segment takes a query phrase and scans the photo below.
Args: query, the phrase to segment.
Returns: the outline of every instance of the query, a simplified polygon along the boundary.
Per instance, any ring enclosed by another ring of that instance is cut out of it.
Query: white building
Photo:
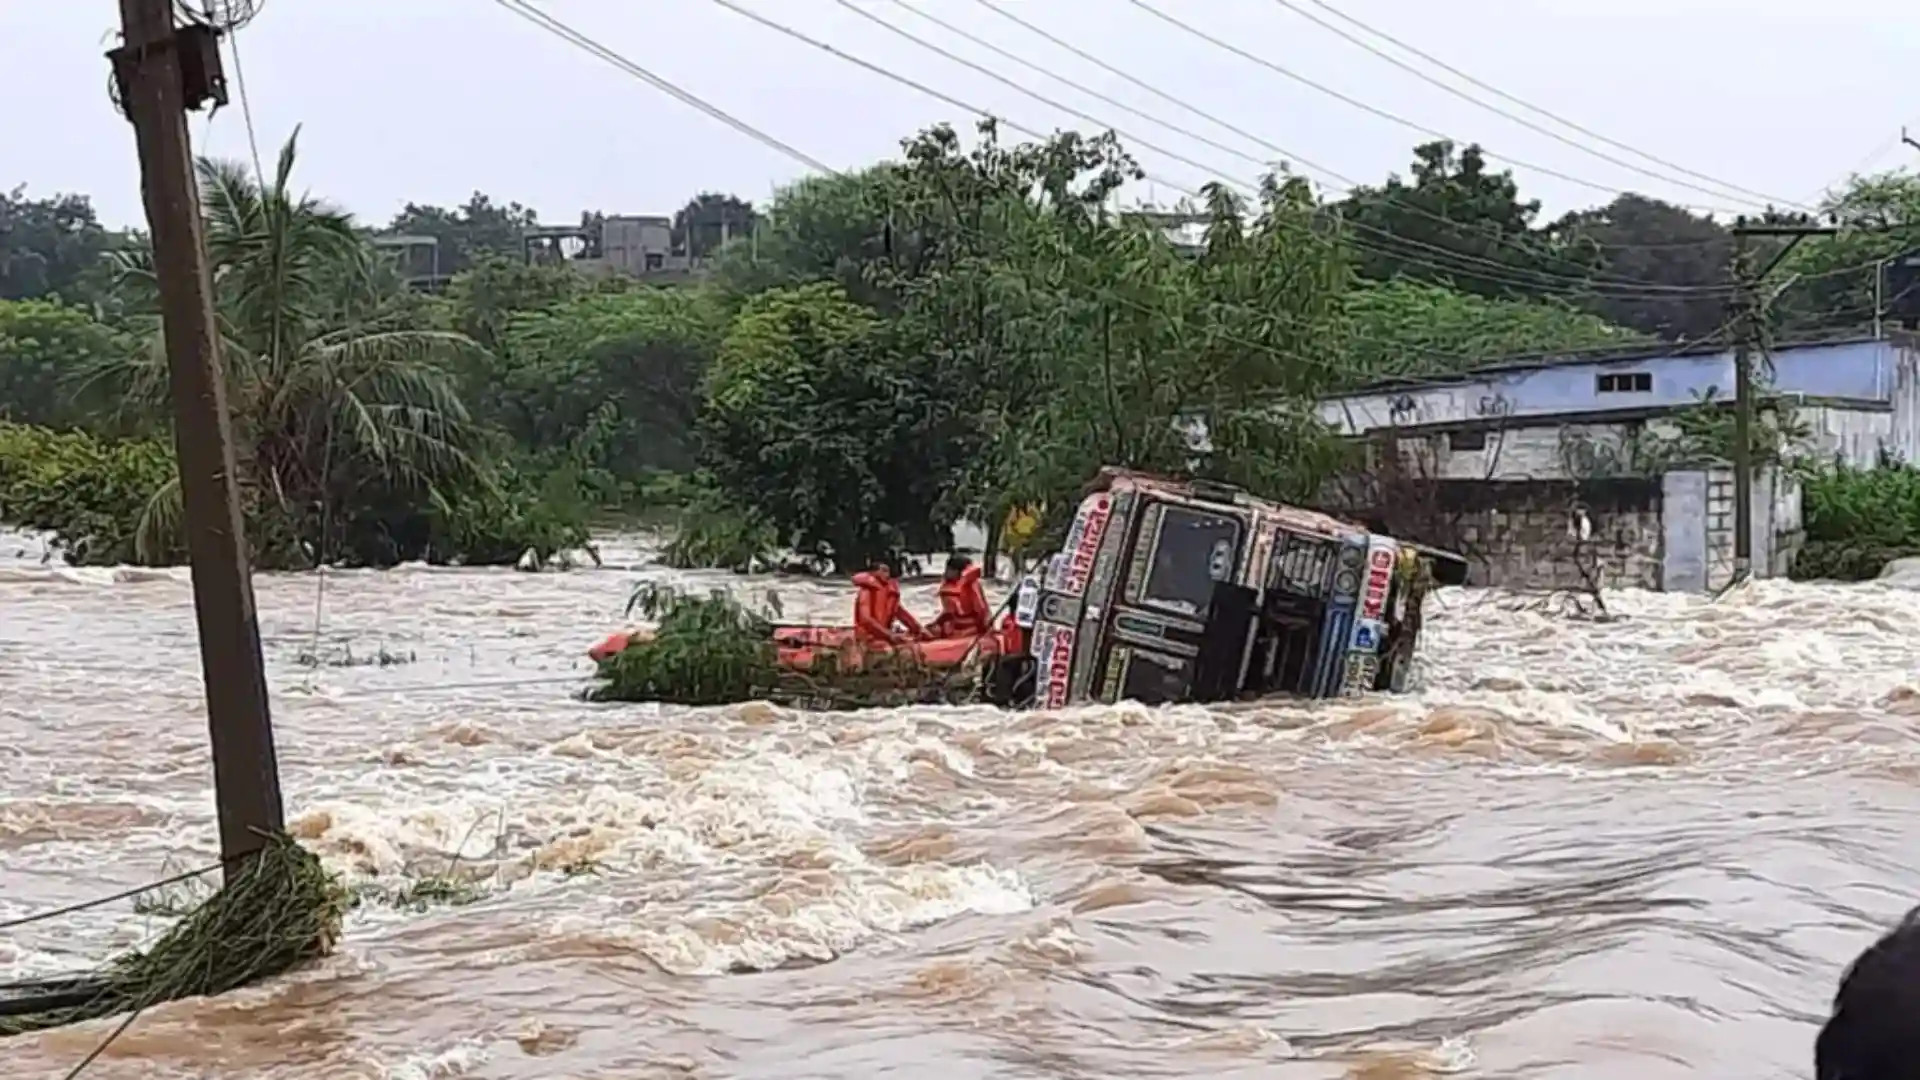
[[[1449,379],[1385,384],[1322,402],[1322,418],[1349,435],[1375,441],[1368,473],[1331,497],[1413,538],[1457,546],[1473,560],[1479,582],[1527,587],[1631,586],[1693,591],[1718,588],[1733,572],[1733,473],[1710,452],[1698,429],[1716,411],[1729,423],[1734,361],[1729,351],[1673,351],[1576,357],[1488,368]],[[1786,456],[1811,456],[1869,468],[1884,458],[1920,462],[1920,349],[1909,337],[1775,349],[1765,421],[1793,434]],[[1756,576],[1785,574],[1802,537],[1799,487],[1784,470],[1768,467],[1756,471],[1752,551]]]

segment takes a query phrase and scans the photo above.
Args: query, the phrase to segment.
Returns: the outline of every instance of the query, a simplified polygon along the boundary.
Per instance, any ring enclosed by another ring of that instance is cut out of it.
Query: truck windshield
[[[1236,518],[1183,506],[1167,505],[1148,573],[1140,593],[1140,602],[1188,616],[1201,616],[1211,605],[1215,583],[1229,579],[1236,565],[1241,524]]]

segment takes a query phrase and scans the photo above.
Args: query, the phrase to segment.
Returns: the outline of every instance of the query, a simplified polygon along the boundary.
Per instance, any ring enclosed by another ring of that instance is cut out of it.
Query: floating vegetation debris
[[[971,698],[977,687],[977,664],[964,670],[931,668],[909,651],[872,653],[853,659],[832,648],[816,648],[804,668],[782,663],[774,637],[779,597],[769,593],[766,604],[775,615],[759,614],[721,590],[701,596],[654,584],[642,584],[628,604],[628,615],[638,614],[655,624],[653,631],[636,635],[625,648],[599,664],[599,684],[587,692],[588,699],[601,702],[657,702],[694,706],[713,706],[760,700],[813,710],[893,706],[918,703],[959,703]]]
[[[341,653],[318,653],[305,649],[296,656],[295,662],[303,667],[312,668],[324,667],[333,668],[378,667],[382,668],[413,663],[417,661],[417,654],[410,650],[403,653],[389,650],[383,646],[373,653],[356,654],[348,643]]]
[[[358,908],[364,906],[381,906],[422,913],[432,907],[458,907],[470,905],[486,898],[493,891],[474,882],[460,880],[452,877],[429,877],[408,881],[397,888],[376,882],[363,883],[348,889],[350,907]]]

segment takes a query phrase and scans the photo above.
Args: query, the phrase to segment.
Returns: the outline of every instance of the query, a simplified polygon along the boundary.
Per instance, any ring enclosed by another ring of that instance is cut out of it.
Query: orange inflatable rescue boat
[[[871,660],[897,657],[927,669],[939,670],[957,667],[974,658],[991,659],[1000,653],[1000,642],[997,634],[938,637],[892,645],[860,641],[852,626],[782,625],[774,627],[771,635],[780,667],[797,672],[811,671],[819,657],[833,656],[837,671],[859,671]],[[649,630],[628,630],[615,632],[587,651],[596,664],[610,659],[628,647],[651,639]]]

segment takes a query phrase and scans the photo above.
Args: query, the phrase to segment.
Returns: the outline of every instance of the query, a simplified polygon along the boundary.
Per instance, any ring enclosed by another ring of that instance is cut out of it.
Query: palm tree
[[[394,509],[444,505],[445,491],[487,481],[478,451],[484,433],[458,396],[451,363],[480,347],[464,335],[411,327],[392,276],[358,232],[349,214],[290,188],[298,130],[282,147],[271,183],[236,164],[202,159],[198,166],[231,413],[243,482],[256,528],[255,549],[263,565],[297,565],[306,558],[327,563],[344,554],[367,558],[366,547],[392,526]],[[156,320],[148,345],[133,356],[114,358],[87,376],[121,389],[131,406],[159,417],[168,397],[167,368]],[[177,479],[150,500],[139,529],[141,559],[178,546],[180,501]],[[137,250],[120,259],[121,281],[151,300],[154,281],[150,250]]]

